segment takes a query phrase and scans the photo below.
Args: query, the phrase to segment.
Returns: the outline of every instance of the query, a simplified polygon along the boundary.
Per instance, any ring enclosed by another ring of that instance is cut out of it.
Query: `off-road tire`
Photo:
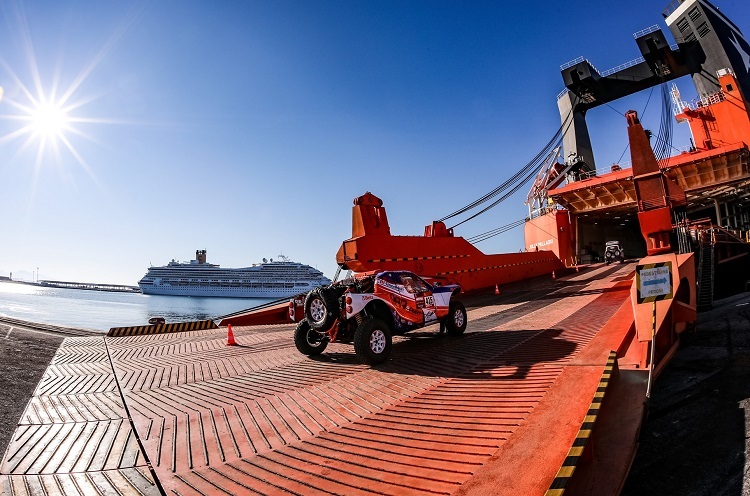
[[[355,331],[353,340],[355,352],[360,361],[365,364],[374,365],[381,363],[387,360],[391,352],[392,344],[392,338],[390,329],[382,320],[374,318],[368,318],[361,323]]]
[[[451,301],[449,307],[449,311],[444,321],[447,333],[454,336],[461,335],[465,331],[467,324],[467,313],[463,304],[458,301]]]
[[[325,287],[321,287],[313,290],[308,293],[305,299],[304,306],[304,312],[305,318],[312,329],[326,329],[330,328],[340,311],[337,297],[335,291]]]
[[[321,354],[326,348],[328,343],[327,339],[320,339],[322,336],[316,330],[312,329],[306,320],[302,320],[296,326],[294,334],[294,339],[295,345],[300,353],[309,356],[313,356]]]

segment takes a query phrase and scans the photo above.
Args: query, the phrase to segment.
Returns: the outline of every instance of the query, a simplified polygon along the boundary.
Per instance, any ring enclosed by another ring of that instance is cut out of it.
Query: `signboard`
[[[661,300],[670,299],[673,297],[672,275],[672,262],[661,262],[659,263],[645,264],[636,266],[636,274],[637,304],[649,303]]]

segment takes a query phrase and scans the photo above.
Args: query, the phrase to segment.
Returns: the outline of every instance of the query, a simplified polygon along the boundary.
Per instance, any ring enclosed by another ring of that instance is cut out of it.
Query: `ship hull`
[[[271,298],[276,299],[290,297],[310,291],[315,286],[296,286],[292,288],[265,288],[219,287],[174,287],[166,285],[154,286],[141,285],[142,293],[148,295],[205,297],[253,298]]]
[[[168,265],[157,267],[150,267],[147,273],[138,283],[143,294],[152,295],[205,297],[254,298],[268,298],[275,299],[286,298],[307,292],[319,286],[330,284],[330,280],[323,276],[322,272],[309,266],[286,260],[274,262],[268,262],[250,267],[238,268],[222,268],[218,265],[206,263],[206,250],[197,250],[196,259],[188,263],[172,261]]]

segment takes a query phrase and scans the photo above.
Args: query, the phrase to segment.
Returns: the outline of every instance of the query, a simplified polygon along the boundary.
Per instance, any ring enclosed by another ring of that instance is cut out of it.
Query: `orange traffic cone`
[[[227,341],[226,345],[229,346],[237,346],[237,342],[235,340],[231,324],[228,324],[227,329]]]
[[[495,293],[493,294],[498,295],[500,294],[499,286],[496,283],[495,289]]]
[[[556,279],[555,273],[556,272],[552,271],[552,279]]]

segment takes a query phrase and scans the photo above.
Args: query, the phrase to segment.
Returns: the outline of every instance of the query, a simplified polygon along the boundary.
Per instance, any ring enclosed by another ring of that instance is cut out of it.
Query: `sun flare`
[[[29,111],[30,123],[30,130],[44,138],[51,138],[62,137],[64,131],[69,129],[69,117],[67,112],[63,107],[61,103],[52,101],[48,102],[43,101]]]

